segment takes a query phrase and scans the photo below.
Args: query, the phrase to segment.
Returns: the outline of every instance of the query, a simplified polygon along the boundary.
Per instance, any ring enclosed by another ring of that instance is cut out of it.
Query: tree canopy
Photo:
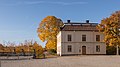
[[[120,32],[119,30],[120,28],[120,11],[116,11],[115,13],[111,14],[111,16],[103,19],[102,21],[101,19],[101,22],[98,26],[99,31],[103,32],[105,34],[105,38],[104,41],[108,44],[114,46],[114,45],[118,45],[119,44],[120,46],[120,34],[119,36]]]
[[[0,44],[0,52],[16,52],[18,54],[22,52],[22,50],[26,53],[33,53],[35,48],[36,54],[42,54],[43,53],[43,49],[41,45],[39,45],[35,40],[35,42],[32,40],[25,40],[23,43],[17,44],[10,42],[6,42],[4,45]],[[7,45],[7,46],[6,47],[6,45]]]
[[[57,18],[54,16],[48,16],[44,18],[39,25],[37,32],[38,32],[38,35],[41,41],[42,40],[44,43],[46,40],[47,44],[46,42],[46,48],[49,49],[56,49],[57,39],[57,35],[60,29],[60,28],[63,24],[62,20],[58,18]]]

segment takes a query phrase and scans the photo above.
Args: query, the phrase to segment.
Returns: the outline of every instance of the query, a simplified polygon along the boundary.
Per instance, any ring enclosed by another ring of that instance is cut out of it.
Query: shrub
[[[115,55],[116,53],[116,47],[114,46],[107,46],[106,49],[106,54],[109,55]]]
[[[54,54],[53,55],[57,53],[55,49],[51,49],[49,50],[48,50],[50,54]]]

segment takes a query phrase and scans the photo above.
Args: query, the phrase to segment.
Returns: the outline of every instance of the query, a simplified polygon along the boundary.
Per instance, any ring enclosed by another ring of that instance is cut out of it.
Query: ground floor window
[[[97,45],[96,48],[96,52],[100,52],[100,45]]]
[[[72,52],[72,46],[70,45],[68,45],[68,52]]]

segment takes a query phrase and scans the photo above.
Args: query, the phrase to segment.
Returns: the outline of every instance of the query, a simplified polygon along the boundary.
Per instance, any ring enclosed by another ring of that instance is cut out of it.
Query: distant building
[[[100,33],[96,27],[99,24],[95,23],[90,23],[89,20],[85,20],[87,21],[84,23],[71,23],[69,19],[66,24],[65,22],[62,28],[61,26],[61,31],[58,33],[57,38],[57,54],[61,56],[64,55],[79,55],[83,54],[81,55],[96,54],[106,54],[106,45],[104,41],[103,43],[104,35],[101,33]]]

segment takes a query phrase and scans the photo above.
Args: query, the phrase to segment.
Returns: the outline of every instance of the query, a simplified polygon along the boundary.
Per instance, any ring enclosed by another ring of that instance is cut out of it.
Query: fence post
[[[7,54],[7,60],[8,58],[8,52]]]
[[[34,48],[33,60],[34,59],[36,59],[36,52]]]
[[[117,44],[117,55],[119,55],[119,46]]]
[[[16,54],[16,50],[14,46],[14,54]]]
[[[1,59],[0,61],[0,67],[1,67]]]
[[[22,53],[24,57],[25,55],[25,53],[23,49],[22,48]]]
[[[19,53],[18,55],[18,60],[19,58]]]

